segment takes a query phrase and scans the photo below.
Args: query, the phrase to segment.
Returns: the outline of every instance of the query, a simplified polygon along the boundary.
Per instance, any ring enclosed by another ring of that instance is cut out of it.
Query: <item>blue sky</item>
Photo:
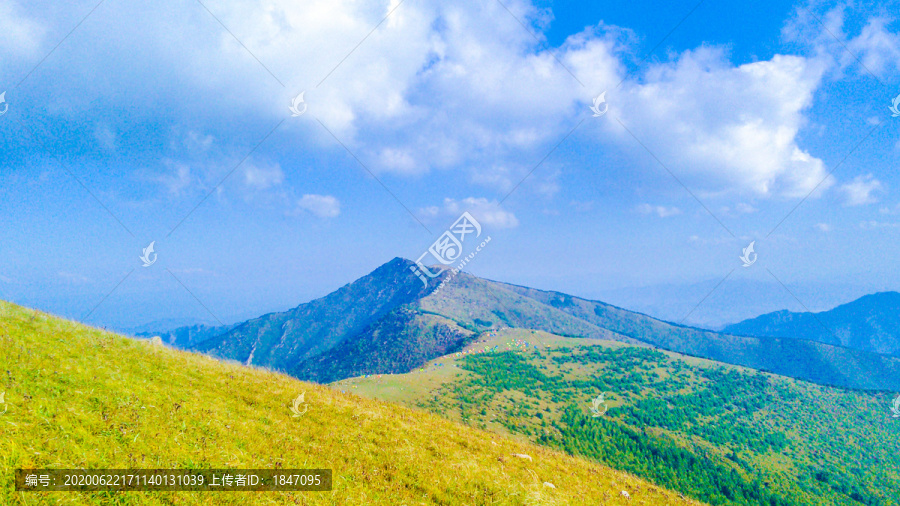
[[[685,2],[477,2],[229,1],[129,3],[118,1],[53,3],[0,0],[0,84],[8,109],[0,121],[0,298],[119,329],[165,318],[190,317],[226,323],[290,307],[327,293],[397,256],[416,258],[466,209],[478,219],[493,241],[466,269],[485,277],[651,308],[672,319],[696,306],[687,322],[712,322],[741,303],[741,286],[761,286],[746,305],[747,317],[764,308],[816,309],[872,291],[900,289],[897,242],[900,231],[899,122],[888,108],[900,91],[900,26],[897,3]],[[657,286],[677,287],[644,300],[621,295],[630,289]],[[159,261],[145,269],[137,257],[152,240]],[[754,240],[759,262],[745,269],[738,256]],[[605,91],[609,110],[598,118],[589,111],[593,98]],[[287,106],[302,91],[307,111],[294,118]]]

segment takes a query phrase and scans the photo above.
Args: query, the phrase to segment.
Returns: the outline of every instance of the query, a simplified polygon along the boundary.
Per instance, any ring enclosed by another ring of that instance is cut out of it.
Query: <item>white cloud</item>
[[[94,132],[94,137],[100,146],[108,150],[115,150],[116,148],[117,135],[108,125],[96,125]]]
[[[884,222],[880,222],[876,220],[861,221],[858,227],[864,230],[890,229],[900,228],[900,223]]]
[[[810,45],[819,56],[830,61],[837,61],[836,76],[839,77],[843,71],[849,68],[860,74],[869,72],[880,76],[900,69],[900,34],[890,31],[888,27],[894,20],[881,16],[874,16],[863,20],[862,28],[854,35],[846,33],[845,26],[857,24],[846,22],[848,8],[853,6],[848,2],[841,2],[829,10],[817,14],[818,20],[814,19],[809,12],[819,10],[818,6],[810,4],[803,9],[797,7],[795,17],[784,26],[783,33],[787,40]],[[824,29],[819,20],[825,25]]]
[[[847,44],[848,49],[859,57],[866,69],[878,75],[900,70],[900,35],[890,32],[886,27],[892,21],[882,17],[876,17],[869,20],[857,36],[851,39]],[[845,55],[845,64],[854,64],[856,59],[850,60],[850,55]]]
[[[641,84],[627,85],[623,94],[609,96],[616,114],[623,118],[623,122],[650,150],[691,187],[707,192],[749,191],[759,196],[778,194],[795,197],[807,195],[826,175],[823,162],[798,146],[796,139],[799,131],[806,122],[804,112],[811,105],[814,92],[820,84],[823,66],[803,57],[776,55],[770,60],[733,67],[720,49],[703,47],[697,50],[684,52],[674,63],[661,64],[651,68]],[[611,121],[610,127],[614,132],[620,126]],[[628,134],[619,134],[634,145]]]
[[[595,203],[594,201],[582,201],[574,200],[570,201],[569,205],[578,212],[582,213],[591,211],[594,209]]]
[[[221,197],[231,194],[240,194],[247,198],[260,196],[267,190],[266,197],[277,198],[290,205],[285,199],[288,193],[273,191],[284,183],[285,175],[279,163],[272,163],[260,161],[251,156],[241,155],[240,151],[218,144],[212,136],[192,131],[183,134],[179,133],[169,138],[169,146],[173,156],[161,159],[162,171],[151,179],[161,184],[170,196],[178,197],[190,192],[215,190],[216,194]]]
[[[244,174],[244,181],[246,185],[255,189],[264,190],[281,184],[284,180],[284,174],[279,164],[276,163],[268,166],[260,165],[247,161],[242,165]]]
[[[559,179],[562,171],[558,169],[550,171],[545,169],[531,184],[534,193],[549,199],[555,196],[560,190]],[[535,178],[534,173],[528,179]]]
[[[131,69],[134,53],[161,65],[132,70],[148,88],[129,90],[144,101],[135,114],[157,115],[202,112],[214,118],[233,113],[251,119],[284,119],[291,99],[305,89],[310,116],[286,123],[283,130],[309,129],[311,141],[334,147],[335,142],[308,118],[320,120],[374,171],[416,176],[437,169],[463,170],[472,182],[502,190],[511,189],[585,114],[593,96],[606,89],[611,112],[581,129],[594,128],[603,141],[633,147],[632,158],[646,162],[648,156],[618,124],[617,117],[690,187],[706,193],[748,192],[764,198],[773,195],[804,196],[825,177],[822,160],[799,145],[797,138],[830,59],[783,55],[735,67],[723,49],[703,46],[674,56],[674,61],[650,66],[644,74],[632,76],[616,91],[636,46],[631,30],[599,23],[569,37],[561,46],[548,52],[496,2],[405,2],[348,57],[350,50],[397,5],[397,0],[362,3],[351,0],[216,0],[209,8],[253,54],[253,58],[229,34],[216,28],[196,30],[197,23],[210,23],[207,11],[163,0],[155,4],[130,6],[129,15],[150,20],[91,46],[115,51],[86,48],[80,52],[85,75],[101,65]],[[888,64],[892,41],[883,20],[873,19],[857,38],[865,56]],[[544,26],[553,15],[524,0],[508,4],[529,25]],[[126,100],[123,94],[108,93],[98,84],[77,84],[97,90],[69,89],[85,105],[95,100]],[[528,180],[534,191],[552,196],[557,190],[555,181]],[[174,93],[195,98],[185,109],[163,107]],[[286,87],[279,86],[254,58],[258,58]],[[208,150],[211,138],[196,138],[199,148]],[[577,76],[577,81],[553,56]]]
[[[841,185],[841,190],[845,196],[845,205],[850,206],[856,206],[870,204],[878,202],[878,200],[873,194],[884,190],[884,185],[870,174],[863,176],[857,176],[852,182]]]
[[[753,213],[758,212],[758,209],[749,204],[742,202],[738,202],[733,208],[728,206],[723,206],[719,208],[719,212],[723,215],[731,216],[735,214],[749,214]]]
[[[183,115],[199,110],[203,115],[244,114],[248,119],[283,120],[291,99],[304,89],[309,114],[322,122],[375,172],[419,175],[435,169],[463,169],[471,179],[490,185],[508,184],[506,179],[519,180],[534,164],[534,153],[559,137],[589,93],[498,3],[421,1],[404,3],[348,57],[349,52],[397,3],[384,1],[361,3],[349,0],[218,0],[208,6],[253,55],[220,28],[196,29],[197,24],[211,22],[207,13],[196,6],[162,0],[152,7],[134,6],[128,15],[147,21],[94,47],[116,47],[112,54],[86,51],[78,54],[83,67],[126,67],[136,53],[156,65],[134,71],[136,80],[148,83],[146,90],[130,89],[144,104],[132,114],[146,114],[159,121],[164,114]],[[614,53],[618,38],[625,30],[599,26],[571,38],[563,49],[554,51],[591,87],[612,87],[621,75],[622,64]],[[118,95],[79,82],[67,92],[78,96],[80,104],[106,100],[105,106],[120,106]],[[307,129],[309,141],[334,146],[334,140],[311,121],[287,122],[285,130]],[[509,4],[528,24],[550,15],[524,0]],[[494,164],[518,167],[510,178],[479,177]],[[186,108],[168,108],[172,95],[194,97]],[[258,58],[286,87],[282,89],[253,58]],[[547,183],[541,192],[553,193],[553,183]],[[161,17],[160,12],[184,13]],[[124,81],[124,72],[114,76]]]
[[[202,134],[195,131],[189,131],[180,142],[189,154],[197,154],[208,152],[215,142],[215,138],[211,135],[207,134]]]
[[[58,276],[65,281],[72,284],[86,284],[94,282],[92,279],[80,274],[61,271],[58,272]]]
[[[506,211],[496,200],[490,200],[483,198],[468,197],[460,201],[449,198],[445,198],[442,206],[433,206],[420,209],[418,214],[424,218],[450,217],[455,218],[464,212],[469,212],[480,224],[496,228],[514,228],[520,224],[513,212]]]
[[[298,208],[309,212],[321,218],[332,218],[337,217],[340,213],[340,203],[338,199],[332,196],[328,195],[304,194],[297,204]]]
[[[512,167],[507,164],[496,164],[480,168],[472,173],[472,179],[475,183],[495,188],[503,192],[507,192],[513,189],[515,184],[514,180],[518,172],[527,173],[524,169],[517,167]],[[521,175],[517,180],[521,180]]]
[[[427,207],[418,209],[418,216],[422,219],[432,219],[440,216],[441,212],[441,208],[437,206],[431,206]]]
[[[176,269],[174,268],[170,270],[174,273],[188,275],[218,275],[215,271],[211,271],[207,269],[194,267],[196,268],[189,268]]]
[[[36,55],[43,41],[46,30],[44,26],[36,20],[27,16],[15,0],[0,0],[0,54],[14,55],[21,57],[28,57]],[[6,60],[1,55],[0,62]]]
[[[215,140],[211,135],[206,135],[193,131],[181,132],[173,131],[167,141],[169,150],[172,156],[161,158],[162,171],[148,178],[162,185],[170,197],[179,197],[191,191],[211,188],[221,179],[223,167],[236,165],[238,160],[224,157],[213,148]],[[121,136],[115,134],[114,141],[117,145]],[[219,194],[223,190],[219,187]]]
[[[571,126],[573,114],[583,113],[597,91],[614,88],[624,75],[621,53],[628,49],[629,31],[600,24],[570,37],[555,54],[588,88],[583,88],[548,52],[538,50],[529,35],[493,4],[486,7],[423,4],[400,6],[407,17],[396,20],[396,27],[411,28],[410,21],[428,20],[438,30],[413,30],[405,36],[385,33],[384,38],[402,42],[389,51],[376,51],[377,42],[364,52],[371,60],[360,70],[333,75],[326,85],[345,91],[328,95],[329,110],[320,111],[324,121],[363,144],[374,135],[389,137],[388,147],[374,152],[375,170],[417,175],[431,169],[470,163],[472,181],[504,190],[529,170],[527,163],[517,168],[516,155],[557,139]],[[777,55],[773,59],[736,67],[729,64],[722,50],[704,47],[683,53],[674,63],[655,66],[639,83],[627,80],[621,92],[609,92],[610,109],[678,171],[692,177],[692,183],[713,192],[725,189],[750,190],[764,197],[772,194],[805,195],[824,177],[823,162],[797,145],[796,138],[824,67],[802,57]],[[611,119],[607,124],[618,131],[618,141],[635,145]],[[500,15],[486,24],[484,14]],[[551,182],[541,191],[554,193]]]
[[[190,166],[184,163],[168,159],[164,159],[163,164],[168,170],[168,172],[157,177],[156,180],[162,183],[166,188],[169,194],[173,196],[179,196],[194,183],[197,182],[197,178],[193,175]]]
[[[407,149],[400,149],[386,148],[381,151],[379,158],[379,166],[384,170],[397,173],[406,174],[414,174],[422,172],[423,169],[427,169],[427,166],[418,164],[414,158],[412,153]]]
[[[654,206],[646,203],[638,206],[637,211],[642,214],[649,214],[653,213],[663,218],[674,216],[683,213],[678,207]]]
[[[833,228],[830,224],[824,223],[818,223],[814,225],[816,229],[822,232],[830,232]]]

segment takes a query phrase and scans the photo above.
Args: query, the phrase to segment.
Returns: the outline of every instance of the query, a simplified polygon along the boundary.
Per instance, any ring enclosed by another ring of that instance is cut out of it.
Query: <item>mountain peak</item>
[[[396,309],[414,302],[430,294],[437,286],[434,281],[424,284],[411,270],[415,263],[407,259],[397,257],[378,267],[373,271],[325,296],[280,313],[272,313],[243,323],[223,334],[198,344],[195,349],[248,364],[262,365],[281,370],[288,370],[298,363],[333,347],[347,337],[361,332],[368,326]]]
[[[529,329],[564,336],[636,343],[818,382],[860,388],[895,388],[900,380],[900,361],[839,343],[794,339],[745,338],[674,325],[610,305],[556,292],[543,291],[492,281],[442,266],[423,268],[412,261],[397,256],[356,280],[327,295],[284,312],[265,315],[243,323],[225,333],[196,345],[194,349],[251,365],[261,365],[305,379],[327,382],[358,375],[407,372],[434,358],[460,350],[484,334],[503,328]]]
[[[389,266],[409,266],[416,264],[411,260],[398,256],[383,264],[378,268]]]

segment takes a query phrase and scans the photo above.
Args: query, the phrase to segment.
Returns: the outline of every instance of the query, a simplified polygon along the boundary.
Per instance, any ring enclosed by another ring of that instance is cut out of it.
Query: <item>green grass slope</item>
[[[534,298],[522,295],[506,287],[510,286],[484,279],[462,272],[455,276],[440,290],[432,293],[416,302],[422,309],[436,313],[483,330],[502,327],[537,329],[556,334],[601,339],[611,339],[636,343],[626,335],[619,334],[574,315],[568,313]]]
[[[318,505],[440,505],[693,504],[673,493],[621,472],[551,450],[457,424],[428,413],[368,399],[263,370],[227,364],[203,356],[158,346],[77,324],[0,301],[0,371],[5,402],[0,420],[0,503],[4,505],[258,505],[295,504]],[[254,492],[26,493],[13,491],[14,468],[332,468],[334,488],[331,492]],[[303,392],[309,409],[301,418],[290,417],[290,401]],[[531,461],[510,456],[514,453],[531,455]],[[628,490],[630,500],[620,494]]]
[[[900,420],[891,416],[893,393],[856,391],[827,387],[701,359],[621,343],[567,338],[517,329],[505,329],[482,337],[461,353],[435,359],[425,367],[405,375],[347,379],[334,385],[350,392],[424,408],[483,429],[564,450],[636,474],[657,484],[713,504],[742,505],[896,505],[896,491],[900,486]],[[596,418],[591,411],[592,400],[604,393],[607,412]]]

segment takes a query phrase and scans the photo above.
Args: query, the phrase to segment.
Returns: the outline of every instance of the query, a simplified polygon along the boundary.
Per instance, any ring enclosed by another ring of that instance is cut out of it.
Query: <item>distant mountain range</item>
[[[787,289],[774,281],[755,279],[739,271],[722,283],[720,277],[695,283],[649,285],[651,286],[592,290],[590,298],[651,315],[659,319],[721,332],[728,325],[764,314],[784,309],[822,311],[875,291],[865,286],[829,281],[807,281],[797,284],[787,283]],[[805,308],[798,305],[794,296],[803,301]]]
[[[819,313],[779,311],[766,314],[725,327],[724,332],[735,334],[762,337],[783,337],[808,340],[876,353],[900,356],[900,292],[882,292],[864,296],[852,302]]]
[[[155,336],[159,336],[163,342],[171,346],[184,349],[190,348],[204,341],[223,334],[233,328],[235,325],[216,326],[205,324],[196,324],[178,327],[172,330],[164,331],[155,330],[134,332],[130,333],[136,337],[151,338]]]
[[[541,330],[562,336],[609,339],[655,347],[820,383],[854,388],[900,390],[900,359],[809,339],[737,336],[676,325],[597,301],[587,300],[557,292],[544,291],[487,280],[462,272],[455,274],[446,269],[426,286],[409,270],[415,263],[397,257],[368,274],[326,296],[301,305],[292,310],[264,315],[225,329],[178,329],[169,334],[177,345],[246,364],[276,369],[297,377],[322,383],[367,374],[408,372],[431,359],[460,350],[486,332],[506,327]]]
[[[211,322],[196,318],[186,317],[180,318],[169,318],[157,320],[134,327],[117,328],[116,330],[125,334],[134,336],[143,335],[156,335],[167,332],[173,329],[184,327],[207,325],[211,325]]]

